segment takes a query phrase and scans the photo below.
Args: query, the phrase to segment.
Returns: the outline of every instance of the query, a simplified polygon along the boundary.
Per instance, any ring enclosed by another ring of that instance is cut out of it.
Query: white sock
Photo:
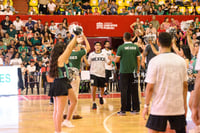
[[[93,104],[97,102],[93,101]]]

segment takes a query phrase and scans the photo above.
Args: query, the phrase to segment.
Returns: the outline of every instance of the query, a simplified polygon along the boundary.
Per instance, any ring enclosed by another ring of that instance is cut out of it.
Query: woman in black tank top
[[[67,67],[65,67],[68,62],[69,57],[72,51],[73,47],[75,47],[77,37],[76,34],[69,44],[67,46],[63,43],[60,42],[55,45],[52,51],[50,61],[50,67],[49,76],[53,78],[54,78],[54,80],[51,94],[49,95],[53,96],[54,100],[54,110],[53,117],[55,128],[55,133],[60,133],[61,131],[61,125],[64,108],[66,104],[68,97],[70,101],[70,107],[68,111],[67,118],[67,119],[64,124],[65,125],[65,127],[67,122],[67,126],[73,127],[73,126],[69,120],[70,120],[75,106],[77,102],[77,100],[73,90],[68,79],[67,74]],[[66,69],[65,75],[60,69],[63,68]]]

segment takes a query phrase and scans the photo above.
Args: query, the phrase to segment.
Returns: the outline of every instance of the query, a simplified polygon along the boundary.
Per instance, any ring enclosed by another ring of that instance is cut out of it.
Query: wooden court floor
[[[117,116],[116,112],[120,110],[120,98],[104,98],[104,105],[100,106],[97,98],[97,106],[98,104],[97,110],[91,110],[91,98],[82,98],[78,100],[78,106],[79,114],[84,118],[79,120],[72,120],[72,122],[75,126],[75,128],[63,128],[63,131],[67,133],[147,133],[145,126],[146,121],[142,119],[142,115],[143,105],[141,111],[140,115],[134,115],[129,113],[125,116]],[[54,133],[54,129],[52,117],[53,111],[53,105],[49,105],[49,100],[43,97],[36,98],[35,100],[22,96],[20,99],[18,96],[18,102],[15,103],[16,99],[10,102],[2,102],[5,103],[4,105],[1,102],[3,98],[0,97],[0,119],[2,114],[4,119],[3,124],[7,119],[5,118],[18,116],[15,118],[18,119],[16,123],[18,124],[13,127],[11,126],[6,126],[6,124],[1,125],[3,120],[0,120],[0,133]],[[3,106],[12,106],[13,103],[18,105],[14,108],[8,109],[8,111],[1,111],[2,107]],[[191,128],[193,124],[189,120],[189,128]],[[141,98],[141,104],[142,106],[145,98]],[[172,131],[168,130],[167,133],[175,133]],[[5,97],[4,101],[9,101]],[[13,111],[17,111],[14,114]]]

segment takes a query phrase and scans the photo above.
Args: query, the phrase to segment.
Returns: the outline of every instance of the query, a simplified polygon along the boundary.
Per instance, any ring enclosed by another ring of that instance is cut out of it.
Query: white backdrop
[[[18,67],[12,66],[1,66],[0,69],[0,96],[3,95],[18,95],[18,70],[17,72]]]

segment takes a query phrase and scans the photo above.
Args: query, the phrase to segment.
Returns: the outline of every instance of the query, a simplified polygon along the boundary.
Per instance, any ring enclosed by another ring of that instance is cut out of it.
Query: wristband
[[[148,104],[144,104],[144,108],[149,108],[149,105]]]

